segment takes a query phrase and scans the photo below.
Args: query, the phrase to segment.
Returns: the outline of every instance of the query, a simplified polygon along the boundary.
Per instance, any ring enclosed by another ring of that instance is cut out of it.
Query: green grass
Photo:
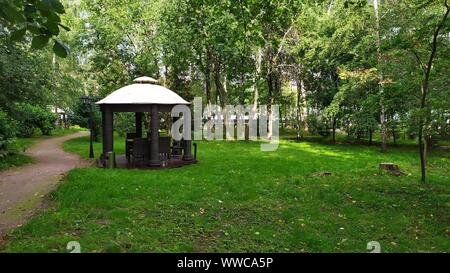
[[[86,130],[79,127],[75,127],[65,128],[58,127],[52,131],[51,136],[45,136],[37,132],[34,136],[27,138],[16,138],[12,145],[11,150],[16,152],[12,153],[5,158],[0,160],[0,171],[3,171],[12,167],[18,167],[23,165],[28,164],[33,162],[32,158],[22,153],[27,149],[27,148],[33,144],[36,139],[46,138],[62,136],[84,130]]]
[[[4,158],[0,159],[0,171],[3,171],[13,167],[18,167],[23,165],[28,164],[33,162],[32,158],[26,155],[22,154],[31,144],[32,146],[33,140],[30,138],[18,138],[11,144],[11,148],[12,153],[8,155]]]
[[[53,130],[52,131],[50,135],[51,136],[46,136],[49,137],[62,136],[86,130],[87,129],[81,128],[78,126],[72,126],[68,128],[59,127]]]
[[[411,139],[404,134],[400,132],[395,142],[395,144],[391,134],[389,134],[387,140],[388,146],[399,146],[403,145],[416,146],[418,145],[418,139],[416,138]],[[368,137],[363,137],[358,140],[354,137],[350,136],[350,138],[347,134],[340,132],[336,132],[336,143],[358,143],[362,145],[368,145],[369,139]],[[307,133],[304,136],[304,140],[313,142],[328,143],[332,143],[332,135],[325,137],[318,135],[311,135]],[[295,140],[297,136],[297,130],[288,128],[280,130],[281,138],[284,139]],[[380,145],[381,141],[381,136],[379,132],[374,132],[372,140],[372,145],[375,146]],[[450,146],[450,139],[439,139],[433,144],[439,146]]]
[[[277,152],[260,152],[260,144],[253,142],[199,142],[198,164],[176,169],[151,171],[147,170],[109,170],[90,168],[72,170],[49,199],[52,204],[48,210],[31,219],[29,223],[13,232],[3,250],[7,252],[65,252],[66,243],[73,240],[80,241],[83,252],[364,252],[369,241],[379,241],[383,252],[450,252],[450,164],[449,152],[433,151],[429,158],[429,181],[426,185],[419,182],[418,156],[416,150],[408,147],[391,148],[388,153],[379,153],[378,148],[359,145],[333,145],[317,143],[299,143],[283,141]],[[378,170],[378,163],[387,161],[397,163],[408,175],[396,178]],[[69,140],[65,145],[66,150],[80,153],[87,158],[88,138]],[[329,170],[331,176],[316,176],[315,173]],[[116,141],[117,151],[123,151],[123,141]],[[96,156],[101,146],[96,144]]]
[[[11,154],[13,155],[8,155],[6,158],[2,159],[0,159],[0,171],[3,171],[12,167],[16,167],[31,163],[33,162],[32,158],[31,158],[28,156],[20,154]]]
[[[78,154],[84,159],[89,159],[89,136],[74,139],[67,141],[62,145],[65,151],[73,153]],[[125,154],[125,141],[116,134],[115,137],[115,141],[114,145],[116,154]],[[102,151],[102,142],[93,142],[94,152],[95,157],[98,158]]]

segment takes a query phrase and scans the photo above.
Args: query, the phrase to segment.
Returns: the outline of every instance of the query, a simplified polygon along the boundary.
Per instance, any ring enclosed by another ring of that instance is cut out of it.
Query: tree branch
[[[421,60],[420,57],[416,51],[412,48],[411,50],[414,56],[415,56],[420,69],[423,70],[424,74],[425,72],[426,67],[425,66]]]
[[[437,51],[437,39],[439,35],[440,30],[442,29],[447,19],[450,12],[450,7],[448,3],[448,0],[445,0],[444,4],[447,10],[439,23],[433,35],[432,50],[430,54],[426,68],[424,82],[424,87],[422,96],[422,100],[421,107],[424,108],[425,106],[425,99],[427,94],[429,78],[430,76],[432,65],[434,59]]]

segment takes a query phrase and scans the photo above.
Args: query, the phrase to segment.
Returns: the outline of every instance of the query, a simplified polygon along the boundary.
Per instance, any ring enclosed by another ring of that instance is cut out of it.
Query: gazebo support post
[[[159,158],[159,131],[158,133],[159,125],[159,112],[158,105],[152,105],[151,110],[151,139],[150,156],[150,160],[149,165],[153,167],[158,167],[162,164]]]
[[[193,159],[191,145],[191,140],[184,140],[184,144],[185,146],[184,148],[183,161],[192,161]]]
[[[135,125],[137,138],[141,138],[142,136],[142,112],[136,112],[135,115]]]
[[[105,107],[102,112],[103,142],[103,158],[105,167],[107,164],[108,159],[109,161],[108,155],[110,152],[114,152],[113,133],[113,113],[109,108]],[[115,161],[114,164],[112,165],[115,165]]]
[[[172,144],[174,148],[172,151],[172,155],[176,158],[181,158],[182,156],[181,144],[180,141],[173,140],[172,143]],[[172,117],[172,124],[174,124],[179,118],[177,117]]]

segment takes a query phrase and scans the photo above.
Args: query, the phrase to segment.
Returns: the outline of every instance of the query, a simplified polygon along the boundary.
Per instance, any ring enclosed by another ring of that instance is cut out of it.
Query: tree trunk
[[[307,118],[306,97],[306,93],[305,91],[303,77],[304,69],[302,64],[300,64],[296,82],[297,84],[297,138],[303,138],[304,136],[304,132],[308,130],[307,125]]]
[[[379,79],[380,102],[380,109],[381,107],[380,113],[381,135],[381,151],[385,152],[387,149],[387,130],[386,115],[386,111],[384,103],[384,96],[383,79],[383,75],[380,70]],[[376,43],[377,47],[378,65],[380,65],[381,61],[381,45],[380,24],[380,20],[378,8],[378,0],[374,0],[373,5],[374,3],[374,9],[376,20],[376,27],[377,31],[376,38],[377,36]]]
[[[395,146],[396,144],[396,133],[395,129],[392,129],[393,142]]]
[[[255,59],[255,72],[253,86],[254,91],[253,104],[253,111],[257,112],[256,111],[258,106],[259,93],[258,84],[258,80],[261,73],[262,56],[262,52],[261,48],[259,48]]]
[[[208,106],[210,106],[212,104],[211,95],[211,77],[210,79],[211,69],[210,54],[208,50],[207,54],[207,58],[205,68],[205,90],[207,101]]]
[[[448,4],[448,0],[446,0],[445,3],[446,11],[434,32],[433,35],[432,45],[430,55],[427,63],[424,69],[424,77],[421,90],[422,92],[420,108],[423,111],[426,107],[426,99],[428,92],[430,75],[433,63],[437,50],[437,40],[440,31],[443,27],[447,19],[450,12],[450,7]],[[421,117],[419,128],[419,148],[421,167],[421,181],[424,182],[426,181],[426,160],[427,156],[426,141],[423,130],[428,123],[429,112],[424,121]]]
[[[227,102],[227,96],[224,84],[222,83],[221,72],[220,63],[217,59],[214,65],[214,80],[217,92],[220,99],[220,104],[223,109],[226,106]]]
[[[421,127],[419,130],[419,151],[420,155],[421,171],[421,181],[424,182],[426,181],[426,170],[425,153],[425,149],[423,145],[423,137],[422,139],[423,131]]]
[[[297,107],[296,116],[297,124],[296,122],[297,136],[297,141],[298,141],[303,137],[302,135],[301,124],[302,126],[301,113],[301,91],[302,93],[301,86],[301,77],[302,76],[298,75],[297,82]]]
[[[268,71],[266,81],[267,79],[268,89],[268,95],[269,99],[267,108],[268,112],[269,119],[268,122],[268,130],[267,135],[270,140],[272,136],[272,118],[271,108],[274,103],[274,87],[273,62],[271,56],[269,52],[268,61]]]
[[[281,73],[279,69],[278,68],[275,72],[274,89],[274,97],[273,104],[270,105],[282,104],[282,90]],[[283,116],[282,111],[282,107],[279,107],[279,116],[280,120],[279,121],[279,126],[280,124],[283,129],[283,122],[282,118]],[[270,129],[271,133],[270,135],[272,135],[272,129]]]
[[[302,119],[302,127],[303,125],[302,135],[304,132],[308,132],[309,128],[308,127],[308,113],[307,102],[305,85],[303,79],[302,79],[300,87],[301,89],[302,108],[302,113],[301,111]]]
[[[372,144],[373,134],[372,128],[369,128],[369,146],[373,145]]]
[[[335,117],[333,117],[332,130],[332,137],[333,143],[336,143],[336,126],[337,118]]]
[[[225,85],[222,83],[221,74],[221,64],[217,57],[215,58],[214,69],[214,80],[216,88],[217,91],[220,98],[220,105],[222,109],[223,113],[223,124],[224,128],[223,132],[226,133],[226,126],[228,126],[228,118],[226,112],[226,107],[228,102],[227,100],[226,79],[227,78],[224,79]]]
[[[271,111],[271,107],[273,104],[274,99],[273,98],[273,91],[274,93],[273,86],[273,77],[272,73],[269,73],[268,78],[267,76],[268,90],[269,102],[267,107],[269,119],[268,122],[268,131],[267,133],[268,139],[271,139],[272,133],[272,126]]]

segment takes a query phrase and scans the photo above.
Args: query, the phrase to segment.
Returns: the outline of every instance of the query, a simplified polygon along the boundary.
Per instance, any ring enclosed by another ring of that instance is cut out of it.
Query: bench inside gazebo
[[[148,77],[141,77],[134,80],[134,84],[126,86],[115,91],[103,99],[96,103],[100,107],[102,114],[103,144],[103,152],[99,160],[100,166],[111,168],[154,168],[177,167],[189,164],[196,163],[196,159],[192,156],[191,140],[185,140],[177,141],[173,140],[169,137],[163,137],[159,135],[160,119],[159,112],[171,112],[176,105],[189,105],[190,103],[186,101],[174,92],[158,84],[155,79]],[[113,136],[114,126],[114,112],[131,112],[135,113],[135,132],[128,132],[125,145],[126,149],[125,155],[116,155],[114,151],[114,140]],[[143,137],[142,119],[144,113],[150,113],[150,121],[149,132]]]

